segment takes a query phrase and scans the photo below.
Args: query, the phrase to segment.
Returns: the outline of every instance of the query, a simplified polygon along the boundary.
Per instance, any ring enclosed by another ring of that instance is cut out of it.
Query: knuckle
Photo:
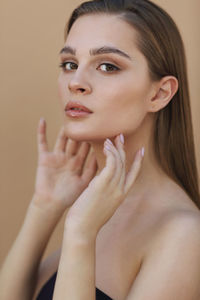
[[[126,160],[126,156],[124,151],[122,151],[122,158],[125,163]]]
[[[106,182],[110,181],[113,175],[113,173],[111,169],[105,169],[102,174],[103,181]]]
[[[122,168],[124,164],[124,163],[122,159],[121,158],[120,156],[120,164]]]
[[[124,165],[124,164],[121,158],[118,158],[118,162],[120,169],[122,169]]]
[[[140,168],[141,164],[141,160],[137,160],[135,163],[135,167],[134,165],[136,171]]]
[[[120,154],[124,159],[126,155],[124,148],[120,148],[119,153],[120,151]]]

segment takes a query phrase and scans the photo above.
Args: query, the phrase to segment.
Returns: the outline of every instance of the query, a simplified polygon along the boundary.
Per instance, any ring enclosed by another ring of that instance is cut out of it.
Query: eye
[[[103,63],[99,66],[107,66],[102,69],[105,69],[102,71],[104,71],[107,72],[107,71],[104,70],[107,70],[108,70],[109,73],[110,72],[119,71],[120,69],[114,65],[112,64],[107,63]]]
[[[103,63],[98,67],[104,66],[106,67],[102,68],[103,72],[108,73],[114,72],[115,71],[119,71],[120,69],[114,65],[109,63]],[[68,71],[69,69],[69,71],[75,69],[76,64],[72,62],[64,62],[62,63],[58,66],[64,70],[64,71]],[[73,67],[71,68],[70,69],[70,64]]]
[[[74,66],[77,65],[75,63],[71,62],[64,62],[62,63],[58,66],[64,70],[64,71],[69,70],[71,70],[71,68],[66,67],[71,65],[70,64]]]

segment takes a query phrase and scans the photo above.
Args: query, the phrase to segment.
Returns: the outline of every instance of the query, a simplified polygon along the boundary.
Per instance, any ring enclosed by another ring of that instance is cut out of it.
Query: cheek
[[[117,86],[109,86],[109,89],[106,94],[104,89],[104,97],[105,101],[103,106],[102,114],[107,121],[107,125],[118,128],[122,128],[126,131],[136,129],[141,123],[147,113],[146,102],[148,91],[147,85],[142,82],[137,81],[137,85],[134,81],[130,82],[126,81],[127,82],[120,82]]]
[[[109,90],[107,90],[107,92],[104,90],[105,105],[108,110],[111,110],[116,113],[122,113],[126,112],[128,115],[135,111],[140,110],[144,110],[149,88],[143,81],[141,82],[138,80],[137,82],[133,80],[131,82],[129,78],[129,81],[120,81],[117,85],[109,85]]]

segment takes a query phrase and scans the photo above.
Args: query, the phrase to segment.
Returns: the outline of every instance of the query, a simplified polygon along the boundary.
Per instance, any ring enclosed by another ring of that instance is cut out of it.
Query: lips
[[[92,111],[90,109],[78,102],[69,101],[65,107],[65,111],[67,112],[68,111],[81,112],[81,111],[83,112],[92,113]]]

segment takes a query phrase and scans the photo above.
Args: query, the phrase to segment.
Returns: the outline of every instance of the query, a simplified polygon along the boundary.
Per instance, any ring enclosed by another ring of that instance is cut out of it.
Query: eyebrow
[[[102,46],[104,47],[90,49],[89,53],[90,53],[91,56],[99,55],[107,53],[112,53],[117,54],[124,57],[130,59],[128,60],[132,60],[130,56],[128,54],[117,48],[109,46]],[[65,46],[64,49],[63,47],[59,53],[60,55],[64,53],[66,54],[70,54],[74,55],[76,54],[76,50],[73,48],[69,46]]]

